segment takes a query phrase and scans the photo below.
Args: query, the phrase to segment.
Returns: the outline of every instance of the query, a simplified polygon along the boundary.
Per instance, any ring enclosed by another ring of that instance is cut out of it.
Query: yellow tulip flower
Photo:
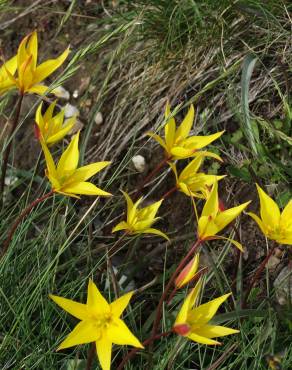
[[[73,330],[61,344],[58,348],[59,350],[86,343],[95,342],[97,355],[101,366],[103,370],[109,370],[111,363],[112,344],[125,345],[130,345],[139,348],[144,348],[140,342],[132,333],[120,317],[127,306],[133,294],[133,291],[126,294],[109,304],[99,291],[94,283],[90,278],[88,286],[88,292],[86,304],[79,303],[72,300],[53,295],[48,296],[63,309],[81,321],[77,324]]]
[[[166,104],[165,117],[167,120],[164,130],[165,130],[165,141],[157,134],[150,132],[149,135],[163,147],[166,153],[168,160],[175,160],[187,158],[195,156],[200,153],[199,150],[211,143],[222,135],[224,131],[219,132],[215,134],[207,136],[189,136],[193,124],[194,116],[194,107],[191,105],[186,116],[179,127],[176,130],[176,123],[174,117],[170,117],[171,113],[169,103]],[[204,152],[204,156],[209,156],[220,160],[219,156],[210,152]]]
[[[17,77],[14,77],[7,67],[6,72],[11,81],[12,84],[1,92],[5,92],[13,86],[17,88],[22,95],[26,93],[34,93],[42,95],[47,91],[48,87],[40,83],[44,80],[63,64],[69,53],[69,48],[66,49],[60,56],[55,59],[50,59],[37,66],[38,54],[38,45],[37,32],[34,31],[22,40],[19,46],[17,54]]]
[[[288,203],[281,213],[279,208],[273,199],[267,195],[264,191],[260,186],[256,184],[259,197],[260,201],[260,211],[261,219],[255,214],[251,212],[247,214],[252,217],[256,222],[260,228],[264,235],[266,235],[270,239],[274,240],[282,244],[292,245],[292,198]]]
[[[195,342],[208,345],[217,345],[221,343],[211,338],[221,337],[232,334],[238,333],[239,331],[231,328],[209,324],[209,322],[215,315],[219,307],[232,293],[226,294],[207,303],[197,306],[198,299],[201,286],[201,281],[199,281],[189,294],[183,304],[179,312],[172,330],[182,336],[186,337]]]
[[[187,284],[194,278],[197,273],[197,272],[199,265],[199,253],[197,253],[192,259],[182,270],[177,277],[175,281],[175,285],[177,289],[181,288]]]
[[[159,219],[158,217],[155,217],[158,210],[163,200],[154,203],[149,206],[139,209],[138,208],[143,199],[144,198],[140,198],[135,204],[126,192],[122,192],[126,200],[127,204],[127,221],[123,221],[121,222],[113,228],[112,232],[116,232],[122,230],[126,230],[127,233],[131,235],[140,234],[155,234],[169,240],[166,234],[157,229],[151,227],[153,223]]]
[[[237,248],[243,251],[243,247],[239,242],[229,239],[217,235],[217,233],[225,228],[229,224],[246,208],[250,201],[235,207],[221,211],[219,206],[218,191],[218,184],[216,181],[213,186],[209,197],[206,202],[204,206],[200,217],[198,221],[198,236],[200,240],[222,239],[226,239],[233,243]]]
[[[7,91],[11,89],[14,85],[10,78],[8,74],[9,72],[12,76],[15,74],[17,67],[17,58],[15,55],[14,57],[10,59],[6,62],[0,67],[0,96]]]
[[[49,149],[41,137],[40,142],[45,156],[47,167],[46,174],[52,186],[54,192],[78,198],[76,194],[80,195],[82,194],[87,195],[106,196],[110,196],[111,194],[98,188],[93,184],[86,181],[88,179],[110,164],[110,162],[97,162],[78,168],[79,154],[78,146],[79,136],[79,131],[72,139],[70,143],[62,155],[56,167]]]
[[[47,145],[50,146],[56,143],[65,137],[73,127],[76,122],[76,116],[70,117],[64,124],[64,114],[65,112],[63,108],[59,113],[54,116],[53,115],[54,110],[57,102],[57,100],[50,104],[48,108],[44,114],[42,114],[42,103],[38,106],[35,117],[35,120],[39,128],[40,134]]]
[[[192,160],[183,170],[178,177],[177,169],[175,164],[169,163],[175,175],[176,179],[176,185],[179,190],[188,196],[193,196],[198,198],[207,199],[209,195],[212,185],[217,181],[218,181],[226,176],[207,175],[209,174],[197,173],[205,156],[201,155]]]

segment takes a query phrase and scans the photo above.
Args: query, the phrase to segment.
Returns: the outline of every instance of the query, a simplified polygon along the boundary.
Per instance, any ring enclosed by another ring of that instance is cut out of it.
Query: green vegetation
[[[7,252],[0,261],[0,369],[85,370],[89,345],[83,345],[56,352],[58,345],[76,324],[76,320],[56,306],[47,296],[51,293],[85,303],[88,279],[92,278],[109,302],[115,299],[108,250],[115,246],[120,235],[111,233],[112,227],[122,220],[125,204],[121,189],[133,194],[163,157],[162,150],[146,133],[153,131],[160,133],[165,122],[164,111],[167,98],[175,110],[177,122],[181,121],[191,103],[196,107],[193,135],[208,135],[225,129],[225,134],[207,149],[223,157],[223,162],[206,159],[203,169],[210,174],[229,176],[219,182],[223,199],[230,208],[252,199],[251,209],[258,214],[258,198],[254,182],[266,188],[281,208],[291,199],[292,116],[291,93],[291,1],[266,0],[218,1],[175,0],[62,1],[56,2],[0,0],[0,47],[6,60],[15,54],[20,40],[36,28],[40,36],[40,52],[45,60],[58,55],[70,44],[72,51],[69,59],[54,77],[49,79],[51,89],[61,84],[72,94],[69,102],[80,110],[79,122],[82,127],[80,150],[80,164],[111,160],[112,164],[91,181],[116,196],[108,199],[84,196],[79,200],[57,194],[34,208],[18,227]],[[252,370],[269,368],[269,361],[278,355],[282,370],[291,369],[292,357],[291,333],[292,329],[291,296],[281,306],[273,284],[280,271],[287,266],[291,269],[291,251],[288,246],[278,247],[277,253],[281,253],[278,264],[262,272],[246,306],[242,305],[247,287],[273,242],[265,239],[256,225],[247,215],[242,215],[239,221],[223,235],[241,241],[247,252],[241,258],[229,241],[210,241],[205,243],[201,259],[208,270],[204,276],[205,286],[202,303],[231,291],[234,296],[226,301],[214,319],[214,323],[239,329],[241,333],[220,338],[221,346],[204,346],[174,335],[155,341],[148,354],[148,347],[127,363],[126,369],[226,369]],[[179,193],[163,202],[157,227],[167,233],[172,241],[168,242],[154,236],[126,236],[122,243],[123,249],[112,258],[112,262],[126,278],[121,291],[130,283],[140,292],[134,296],[123,317],[132,332],[142,341],[149,338],[155,317],[155,311],[164,287],[179,263],[196,239],[196,222],[191,198]],[[3,205],[0,212],[0,246],[5,242],[9,228],[29,203],[51,190],[43,172],[46,167],[39,143],[33,136],[34,115],[41,98],[29,95],[22,111],[19,127],[14,135]],[[142,191],[148,202],[158,201],[176,182],[173,175],[166,166]],[[0,97],[0,140],[2,161],[7,142],[9,122],[15,116],[15,91]],[[170,330],[180,306],[187,293],[186,289],[177,292],[170,305],[163,305],[162,330]],[[114,346],[112,368],[116,368],[127,353],[127,347]],[[138,153],[146,158],[146,170],[139,174],[131,160]],[[69,141],[52,148],[53,157],[59,157]],[[98,112],[102,112],[103,122],[97,125],[96,118]],[[197,204],[200,213],[204,202],[200,200]],[[96,359],[92,368],[99,368]],[[68,102],[61,99],[62,107]]]

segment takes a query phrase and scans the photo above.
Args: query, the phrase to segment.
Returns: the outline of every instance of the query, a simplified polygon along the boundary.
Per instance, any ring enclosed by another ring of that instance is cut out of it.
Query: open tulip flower
[[[11,89],[14,85],[11,80],[11,79],[8,74],[8,73],[13,76],[15,74],[17,67],[17,58],[15,55],[14,57],[10,59],[6,62],[0,67],[0,96],[4,93]]]
[[[172,163],[169,163],[175,175],[176,179],[176,185],[179,190],[188,196],[193,196],[199,198],[207,199],[209,195],[212,185],[217,181],[218,181],[226,176],[207,175],[209,174],[199,173],[197,172],[202,163],[204,156],[200,155],[192,160],[182,171],[179,176],[177,172],[176,165]]]
[[[40,135],[40,142],[45,156],[47,167],[46,174],[52,186],[53,191],[61,194],[79,198],[76,194],[80,195],[82,194],[87,195],[106,196],[110,196],[111,194],[98,188],[93,184],[86,181],[88,179],[110,164],[110,162],[97,162],[78,168],[79,154],[78,146],[79,136],[79,131],[72,139],[70,143],[62,155],[56,167],[51,154],[47,146]]]
[[[4,64],[4,69],[6,66],[6,72],[10,80],[10,84],[5,89],[1,89],[2,93],[14,87],[17,88],[22,95],[26,93],[34,93],[42,95],[47,91],[48,87],[40,83],[44,80],[63,64],[69,53],[69,48],[66,49],[60,56],[55,59],[50,59],[37,66],[38,54],[38,45],[37,32],[34,31],[22,40],[19,46],[17,54],[17,75],[15,78],[13,73],[9,71],[9,65]]]
[[[79,303],[68,299],[53,295],[49,297],[58,305],[73,316],[81,321],[61,344],[58,349],[59,350],[86,343],[95,342],[97,355],[100,363],[103,370],[110,370],[111,358],[112,344],[125,345],[130,345],[139,348],[144,348],[140,342],[131,332],[124,322],[120,317],[127,306],[133,294],[133,291],[126,294],[109,304],[101,294],[92,280],[89,279],[87,300],[86,304]]]
[[[176,123],[174,117],[170,117],[171,113],[169,103],[166,104],[165,117],[168,121],[165,125],[165,141],[158,135],[154,133],[150,133],[148,134],[161,145],[165,149],[166,155],[168,160],[175,160],[187,158],[195,156],[200,153],[199,150],[211,143],[222,135],[224,131],[219,132],[215,134],[207,136],[189,136],[193,124],[194,116],[194,107],[191,105],[187,114],[179,127],[176,130]],[[216,159],[220,160],[219,156],[213,153],[204,151],[204,155],[216,158]]]
[[[162,202],[162,200],[154,203],[149,206],[140,209],[138,208],[143,199],[142,197],[134,204],[129,195],[125,192],[122,192],[126,200],[127,204],[127,221],[123,221],[121,222],[113,228],[112,232],[116,232],[121,230],[125,230],[128,234],[132,235],[139,234],[155,234],[169,240],[166,234],[157,229],[151,227],[153,223],[159,219],[158,217],[155,217],[158,210]]]
[[[42,114],[42,102],[38,107],[36,113],[35,120],[39,128],[40,134],[47,145],[50,146],[56,143],[65,137],[71,129],[72,129],[76,122],[76,116],[70,117],[64,124],[64,114],[65,112],[63,108],[57,115],[53,116],[54,111],[57,101],[54,101],[48,108],[44,114]]]
[[[205,204],[203,208],[202,213],[198,221],[198,236],[200,240],[226,239],[233,243],[237,248],[243,251],[242,245],[237,241],[219,236],[217,234],[233,221],[247,206],[251,202],[247,202],[236,207],[224,210],[220,210],[218,195],[218,184],[219,183],[215,182],[212,188],[210,195]]]
[[[175,281],[175,285],[177,289],[181,288],[190,282],[196,275],[198,270],[199,264],[199,253],[197,253],[191,260],[182,270],[177,277]]]
[[[195,342],[208,345],[217,345],[221,343],[211,338],[221,337],[232,334],[238,333],[239,331],[231,328],[209,324],[209,322],[215,315],[219,307],[231,294],[230,292],[207,303],[197,306],[198,299],[201,286],[201,281],[199,281],[186,298],[179,312],[172,330],[179,335],[186,337]]]
[[[275,201],[265,193],[263,189],[258,185],[256,184],[259,197],[260,201],[260,211],[261,219],[255,214],[251,212],[247,214],[252,217],[256,222],[260,228],[264,235],[266,235],[270,239],[274,240],[282,244],[292,245],[292,198],[288,203],[281,213],[279,208]]]

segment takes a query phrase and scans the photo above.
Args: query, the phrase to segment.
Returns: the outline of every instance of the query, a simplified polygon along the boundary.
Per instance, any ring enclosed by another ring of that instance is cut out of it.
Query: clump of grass
[[[156,130],[163,124],[162,112],[167,96],[173,104],[196,102],[197,112],[194,134],[205,134],[224,128],[228,130],[219,146],[232,175],[242,184],[242,180],[252,183],[254,173],[263,183],[270,183],[270,171],[274,173],[273,182],[280,183],[279,190],[286,192],[285,182],[289,182],[289,173],[283,161],[282,147],[289,152],[289,114],[287,98],[287,81],[282,65],[277,65],[277,55],[286,56],[286,45],[288,38],[285,5],[269,1],[263,5],[256,1],[222,2],[215,7],[214,2],[171,2],[154,0],[150,2],[137,1],[126,4],[120,1],[119,8],[107,8],[97,25],[109,25],[99,30],[94,20],[88,29],[82,28],[82,41],[65,72],[57,82],[64,84],[86,63],[92,67],[91,84],[80,99],[80,106],[91,98],[94,102],[81,116],[86,122],[82,149],[84,162],[106,159],[110,154],[114,164],[100,181],[111,191],[137,185],[136,175],[131,164],[131,158],[138,153],[144,154],[151,168],[157,149],[144,135],[149,129]],[[107,251],[115,245],[115,239],[110,233],[113,221],[119,218],[124,206],[121,197],[117,196],[114,201],[100,202],[88,200],[76,201],[58,196],[53,201],[41,204],[23,221],[13,239],[8,253],[0,263],[1,285],[1,344],[0,361],[4,369],[15,368],[44,369],[86,367],[87,347],[83,346],[62,352],[54,351],[65,334],[71,330],[75,322],[54,307],[48,300],[48,293],[54,293],[84,302],[88,277],[94,277],[110,301],[114,300],[110,268],[105,268]],[[207,287],[203,299],[234,289],[236,301],[229,303],[228,314],[219,315],[214,323],[230,322],[242,332],[239,336],[226,337],[223,346],[213,348],[190,344],[173,336],[154,343],[152,364],[156,369],[179,368],[236,368],[240,369],[267,368],[267,358],[276,355],[281,358],[282,369],[289,369],[292,353],[289,337],[290,318],[286,311],[283,315],[275,301],[269,271],[259,284],[267,296],[256,295],[260,290],[252,290],[249,309],[239,309],[246,279],[252,275],[256,263],[243,263],[236,276],[236,291],[229,271],[226,256],[234,264],[229,242],[217,243],[216,250],[207,245],[204,256],[211,268],[206,278]],[[130,262],[124,265],[128,280],[134,280],[141,291],[125,318],[137,336],[144,339],[148,336],[154,320],[154,311],[161,296],[162,287],[168,280],[182,254],[186,252],[194,238],[193,220],[190,201],[186,215],[192,222],[185,227],[178,226],[171,234],[178,235],[171,244],[159,243],[154,239],[125,240],[125,248],[131,248]],[[44,162],[23,173],[11,165],[11,174],[17,174],[19,181],[8,189],[6,207],[1,210],[0,232],[4,241],[8,226],[36,195],[47,190],[43,177]],[[240,67],[247,50],[257,56],[259,61],[253,72],[248,93],[250,120],[257,145],[262,145],[265,154],[278,143],[276,161],[271,157],[256,158],[244,134],[244,119],[240,99],[242,73]],[[86,15],[86,9],[73,1],[68,9],[63,9],[58,28],[59,35],[75,22],[76,14]],[[161,327],[168,330],[186,293],[178,293],[169,307],[164,305]],[[166,171],[147,190],[148,199],[152,199],[158,195],[167,175]],[[127,368],[142,368],[148,365],[147,356],[136,356]],[[105,118],[103,126],[97,131],[94,120],[97,111],[102,111]],[[125,350],[114,348],[114,360],[116,364],[125,354]],[[5,98],[1,103],[1,111],[6,113],[11,101]],[[166,201],[165,214],[171,218],[171,204]],[[161,225],[167,228],[175,227],[167,218]],[[225,167],[216,166],[213,171],[222,173]],[[177,117],[182,116],[184,107],[179,106]],[[121,23],[118,29],[111,28],[116,22]],[[267,100],[271,100],[268,110],[264,110]],[[125,258],[125,252],[119,252],[119,257]],[[96,14],[103,10],[98,4]],[[54,8],[48,9],[55,18]],[[269,99],[276,96],[275,90],[281,98]]]

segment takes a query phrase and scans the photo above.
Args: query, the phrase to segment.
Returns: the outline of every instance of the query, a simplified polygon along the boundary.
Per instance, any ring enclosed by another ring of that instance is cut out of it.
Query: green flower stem
[[[2,203],[3,199],[3,195],[5,184],[5,179],[7,170],[8,162],[9,157],[12,145],[12,138],[15,131],[18,125],[21,109],[22,104],[24,95],[20,94],[18,99],[16,111],[11,130],[9,137],[9,142],[4,152],[3,158],[1,175],[0,184],[0,195],[1,199],[0,202]]]
[[[136,352],[140,350],[139,348],[134,348],[130,351],[129,351],[127,355],[123,358],[121,362],[117,368],[117,370],[122,370],[127,362],[136,354]],[[144,347],[148,345],[154,341],[167,336],[171,334],[173,332],[171,331],[167,331],[169,332],[164,332],[151,337],[152,338],[149,338],[142,343]],[[90,369],[85,369],[88,370]]]
[[[51,190],[50,192],[35,200],[24,209],[17,218],[11,228],[9,232],[0,254],[1,258],[4,256],[7,251],[14,234],[17,228],[22,221],[32,210],[37,205],[53,195],[55,191]]]

